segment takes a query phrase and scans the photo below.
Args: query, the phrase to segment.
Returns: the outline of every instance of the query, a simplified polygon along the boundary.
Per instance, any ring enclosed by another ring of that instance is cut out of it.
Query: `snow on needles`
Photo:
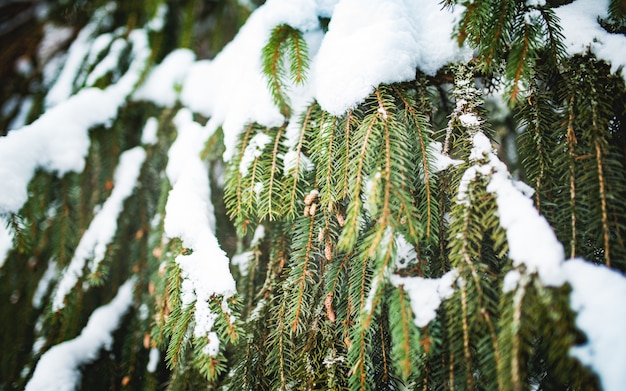
[[[466,193],[468,185],[478,175],[488,176],[489,183],[486,190],[496,195],[497,210],[500,224],[506,231],[507,240],[509,247],[509,256],[513,262],[514,266],[524,265],[528,274],[537,272],[542,282],[548,286],[560,286],[564,281],[560,267],[564,259],[564,250],[549,224],[535,209],[531,200],[510,177],[507,167],[498,158],[493,152],[489,139],[481,132],[477,132],[473,137],[473,147],[470,154],[470,161],[476,162],[466,170],[459,186],[458,202],[468,202]]]
[[[568,54],[584,54],[589,50],[599,58],[611,63],[611,73],[621,69],[621,76],[626,80],[626,39],[623,34],[617,33],[613,34],[606,31],[598,22],[598,18],[604,19],[608,17],[608,12],[610,0],[577,0],[568,4],[555,8],[555,12],[560,21]]]
[[[179,92],[186,75],[195,59],[195,55],[190,49],[178,49],[173,51],[156,67],[151,71],[146,80],[137,90],[133,95],[133,99],[138,100],[145,100],[153,102],[164,107],[173,107],[177,100]]]
[[[571,348],[570,354],[575,357],[582,363],[591,367],[599,376],[604,391],[623,391],[626,385],[626,340],[624,333],[626,322],[626,307],[623,303],[623,299],[626,295],[626,278],[621,274],[613,270],[579,259],[574,259],[565,262],[563,269],[573,289],[570,298],[570,304],[573,310],[577,312],[576,325],[586,334],[588,342],[584,345]]]
[[[73,391],[79,387],[81,378],[80,366],[93,362],[98,358],[101,349],[111,350],[113,340],[113,332],[117,329],[122,318],[132,304],[133,282],[132,279],[121,285],[116,296],[110,303],[95,310],[90,317],[87,324],[78,337],[54,346],[42,355],[35,369],[33,376],[26,386],[26,391]]]
[[[213,128],[223,126],[226,150],[224,156],[227,160],[232,156],[237,136],[248,122],[256,122],[264,126],[279,126],[284,122],[284,118],[276,107],[267,87],[267,80],[262,72],[261,57],[262,50],[268,41],[273,28],[281,24],[287,24],[306,33],[321,34],[317,13],[318,8],[314,0],[270,0],[259,8],[251,15],[233,40],[211,61],[198,61],[191,68],[181,94],[181,101],[192,110],[211,117],[209,126]],[[309,47],[314,49],[315,44],[311,43]]]
[[[195,299],[195,325],[194,336],[208,337],[211,342],[209,354],[217,354],[218,340],[217,335],[211,331],[216,316],[210,312],[207,301],[214,295],[232,296],[235,292],[235,282],[229,270],[229,259],[219,245],[214,233],[215,227],[215,219],[210,196],[209,174],[205,163],[200,159],[200,154],[206,140],[210,135],[210,131],[193,121],[191,112],[187,109],[181,109],[173,120],[178,130],[178,135],[169,152],[169,159],[166,172],[172,186],[167,200],[164,224],[166,236],[170,238],[180,238],[184,247],[191,250],[187,253],[178,255],[175,260],[181,268],[183,280],[181,294],[184,305],[191,305]]]
[[[495,193],[500,224],[506,231],[509,248],[509,255],[515,266],[525,266],[525,273],[530,274],[536,272],[545,286],[560,286],[567,281],[571,286],[570,307],[577,312],[576,321],[577,327],[584,332],[588,340],[586,344],[572,348],[569,353],[584,364],[589,366],[598,374],[604,390],[611,391],[623,390],[626,383],[626,373],[623,368],[626,363],[626,338],[623,331],[626,327],[626,309],[621,301],[626,295],[626,277],[611,269],[578,259],[571,260],[564,262],[564,250],[545,218],[539,215],[527,193],[527,187],[518,184],[510,179],[507,168],[493,153],[490,142],[483,133],[477,132],[474,137],[471,158],[476,163],[467,170],[464,179],[470,181],[473,176],[481,174],[489,176],[487,191]],[[513,270],[506,275],[503,288],[504,292],[516,289],[521,276],[519,270]]]
[[[123,203],[132,193],[136,185],[146,153],[142,147],[136,147],[121,154],[119,163],[114,173],[114,187],[112,193],[102,206],[91,222],[87,231],[83,234],[70,263],[63,273],[63,277],[58,286],[53,299],[52,306],[53,312],[63,308],[65,298],[74,287],[82,275],[86,264],[91,260],[90,269],[92,273],[97,271],[99,265],[105,257],[107,246],[112,240],[117,230],[117,219],[123,209]]]
[[[406,277],[402,277],[393,273],[390,278],[391,283],[396,287],[403,286],[408,293],[410,300],[411,309],[415,316],[414,322],[417,327],[424,327],[435,318],[437,310],[443,299],[450,298],[454,292],[452,286],[456,280],[458,274],[455,270],[451,270],[439,278]]]
[[[253,13],[234,39],[211,61],[198,61],[192,65],[181,94],[181,101],[192,110],[211,117],[208,126],[212,128],[223,126],[226,150],[223,158],[229,160],[232,155],[237,136],[248,122],[256,122],[264,126],[280,126],[284,120],[268,91],[267,80],[263,74],[260,56],[273,28],[281,24],[287,24],[302,31],[308,44],[311,67],[305,87],[288,89],[290,101],[302,103],[316,98],[324,110],[339,116],[366,98],[378,84],[413,80],[416,67],[431,76],[441,67],[452,61],[470,58],[471,52],[465,48],[460,48],[452,38],[454,21],[457,14],[442,10],[438,0],[342,0],[335,4],[331,1],[297,0],[270,0]],[[330,16],[333,12],[327,33],[323,37],[317,16]]]
[[[334,9],[334,13],[314,64],[315,96],[323,109],[335,115],[340,115],[360,102],[380,84],[414,80],[416,68],[430,75],[434,75],[438,69],[452,61],[470,58],[471,52],[466,49],[459,48],[452,38],[455,14],[442,9],[440,0],[341,0]],[[462,7],[457,7],[456,11],[461,11]]]
[[[133,43],[132,56],[133,60],[128,71],[118,82],[103,90],[92,88],[83,89],[77,94],[49,109],[33,123],[22,128],[11,131],[0,140],[0,182],[3,186],[3,195],[0,199],[0,213],[17,213],[27,199],[27,187],[36,170],[40,168],[50,172],[55,172],[60,176],[72,171],[79,172],[83,170],[90,143],[88,130],[93,127],[113,120],[117,114],[118,109],[135,87],[150,55],[147,36],[145,30],[133,30],[128,39]]]

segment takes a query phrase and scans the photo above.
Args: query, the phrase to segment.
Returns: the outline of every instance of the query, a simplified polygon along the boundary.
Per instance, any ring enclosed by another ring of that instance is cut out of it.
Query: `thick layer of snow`
[[[133,303],[133,281],[132,279],[121,285],[116,296],[110,303],[95,310],[90,317],[87,324],[78,337],[54,346],[42,355],[35,369],[33,376],[26,386],[26,391],[73,391],[79,387],[82,375],[80,370],[81,366],[92,362],[97,359],[102,349],[110,350],[113,342],[112,333],[117,329],[122,318]]]
[[[626,363],[626,338],[623,331],[626,327],[626,308],[621,301],[626,295],[626,278],[621,274],[603,266],[598,266],[580,259],[564,262],[564,250],[548,223],[535,209],[531,200],[532,190],[520,182],[511,180],[505,165],[493,153],[490,142],[485,135],[479,132],[474,136],[471,159],[479,162],[467,170],[472,178],[476,175],[487,175],[489,182],[486,190],[495,194],[500,224],[506,231],[509,254],[514,266],[523,266],[524,273],[530,274],[536,272],[545,286],[560,286],[567,281],[573,288],[571,295],[571,308],[577,312],[576,321],[577,327],[584,332],[589,341],[585,345],[572,348],[570,353],[582,363],[591,367],[599,376],[603,389],[610,391],[623,390],[626,383],[626,373],[623,368]],[[509,271],[504,279],[503,292],[515,290],[521,277],[520,270]]]
[[[611,63],[611,72],[616,72],[621,66],[621,74],[626,80],[626,37],[620,33],[612,34],[603,29],[598,22],[598,18],[607,18],[610,0],[577,0],[569,4],[564,5],[555,9],[556,14],[560,20],[568,54],[584,54],[589,50],[599,58]]]
[[[586,344],[572,348],[569,352],[583,364],[589,366],[598,374],[604,391],[623,391],[626,386],[626,338],[624,334],[626,327],[626,307],[623,302],[626,295],[626,277],[618,272],[614,271],[603,266],[595,265],[580,259],[566,261],[562,269],[573,290],[570,299],[572,309],[577,312],[576,321],[577,327],[584,332],[588,340]]]
[[[156,67],[151,71],[146,80],[137,90],[133,95],[133,99],[151,101],[158,105],[165,107],[171,107],[175,105],[184,80],[189,70],[195,59],[195,55],[190,49],[179,49],[172,52]]]
[[[88,130],[92,127],[112,121],[117,114],[118,109],[133,90],[148,59],[150,54],[146,32],[142,30],[135,30],[129,34],[129,39],[133,45],[131,56],[133,60],[127,73],[115,84],[104,90],[93,88],[87,88],[47,110],[41,117],[31,124],[20,129],[11,131],[7,136],[0,139],[0,182],[3,186],[3,195],[0,199],[0,213],[17,213],[27,199],[27,187],[37,168],[56,173],[61,176],[70,171],[79,172],[83,170],[90,143]]]
[[[275,105],[267,87],[267,80],[263,74],[260,56],[273,28],[281,24],[287,24],[308,33],[309,49],[315,52],[315,37],[321,34],[317,13],[318,8],[314,0],[270,0],[259,8],[252,14],[233,40],[211,61],[198,61],[192,67],[184,84],[181,100],[190,109],[211,117],[209,127],[214,128],[223,126],[226,150],[224,158],[229,159],[232,155],[237,136],[248,122],[256,122],[265,126],[279,126],[285,120]]]
[[[199,158],[205,142],[210,135],[206,128],[193,121],[191,112],[187,109],[183,109],[173,118],[179,135],[169,151],[169,159],[166,172],[172,186],[166,205],[166,214],[164,222],[165,234],[170,238],[181,238],[183,247],[191,250],[189,254],[176,256],[176,261],[182,269],[183,282],[181,295],[185,305],[190,305],[195,301],[194,319],[195,323],[194,336],[199,337],[208,337],[211,341],[211,352],[216,352],[214,348],[219,347],[219,340],[211,330],[216,317],[208,308],[208,300],[215,295],[232,296],[235,292],[235,282],[229,270],[229,259],[219,245],[214,233],[215,227],[215,218],[211,200],[207,165]]]
[[[303,104],[315,98],[325,110],[338,115],[359,103],[381,83],[413,80],[416,68],[433,75],[440,67],[452,61],[469,58],[471,54],[467,49],[460,49],[452,38],[455,15],[442,9],[437,0],[371,0],[365,1],[341,0],[336,5],[334,1],[292,0],[273,0],[258,8],[251,16],[233,41],[212,61],[198,61],[192,66],[183,88],[181,100],[190,109],[211,117],[208,127],[224,127],[226,149],[224,157],[229,160],[232,155],[236,138],[246,123],[256,122],[265,126],[280,126],[284,120],[267,89],[267,81],[262,72],[260,55],[272,29],[279,24],[286,23],[304,32],[308,45],[312,68],[305,87],[289,89],[290,100],[298,113]],[[328,32],[323,37],[317,16],[329,16],[333,13]]]
[[[505,229],[509,248],[509,257],[513,262],[514,267],[524,265],[528,273],[537,272],[543,283],[547,286],[560,286],[564,281],[560,268],[565,256],[562,244],[558,241],[554,232],[543,216],[539,215],[528,195],[526,187],[511,179],[507,168],[494,153],[489,139],[481,132],[477,132],[473,137],[473,145],[469,158],[474,164],[465,171],[460,182],[457,198],[457,202],[470,203],[468,191],[469,184],[479,175],[488,178],[487,191],[495,194],[500,225]],[[506,285],[507,290],[512,288],[512,279]]]
[[[460,49],[452,37],[456,17],[463,7],[457,7],[454,14],[442,8],[440,0],[342,0],[334,7],[334,12],[314,64],[315,96],[323,109],[338,116],[360,102],[380,84],[413,80],[418,69],[432,76],[440,68],[450,62],[470,58],[471,52],[466,49]]]
[[[171,108],[179,98],[186,107],[175,118],[179,136],[170,150],[167,174],[172,186],[166,206],[165,235],[180,238],[190,254],[176,257],[184,276],[182,297],[185,305],[195,305],[195,337],[209,337],[206,354],[216,355],[220,342],[212,328],[217,315],[210,312],[207,302],[212,295],[233,295],[236,287],[229,270],[229,261],[214,235],[215,221],[206,166],[199,156],[206,140],[221,125],[224,130],[227,160],[232,154],[236,138],[247,123],[256,122],[266,126],[281,126],[285,120],[274,104],[262,71],[260,55],[273,27],[286,23],[306,33],[312,67],[305,86],[288,91],[296,114],[314,97],[326,111],[339,115],[360,103],[378,84],[413,80],[416,68],[431,75],[451,61],[468,59],[471,54],[466,48],[458,48],[451,36],[456,16],[463,10],[458,6],[454,14],[442,8],[440,0],[270,0],[255,11],[232,42],[213,60],[196,61],[191,50],[176,50],[152,70],[140,88],[132,94],[150,55],[146,30],[135,30],[128,36],[133,49],[130,70],[106,90],[84,89],[72,96],[75,80],[86,57],[91,64],[108,47],[107,57],[85,78],[88,85],[113,68],[125,44],[116,34],[97,35],[100,23],[106,24],[115,4],[111,3],[82,30],[69,51],[60,76],[46,97],[47,112],[32,124],[11,132],[0,140],[0,182],[3,186],[0,214],[18,212],[27,198],[27,186],[37,168],[61,174],[83,171],[89,144],[89,128],[112,121],[128,96]],[[538,214],[529,198],[532,189],[511,179],[506,166],[495,156],[488,138],[478,131],[469,159],[475,164],[465,171],[459,187],[458,202],[469,202],[468,185],[480,175],[488,180],[487,191],[495,193],[501,227],[506,230],[510,257],[517,268],[504,276],[504,292],[515,290],[522,273],[537,273],[544,285],[557,286],[567,281],[573,286],[571,305],[578,313],[576,323],[590,341],[570,353],[599,374],[605,390],[621,390],[626,382],[623,368],[626,361],[625,310],[614,298],[626,297],[626,279],[616,272],[578,260],[563,262],[564,251],[545,219]],[[80,379],[79,366],[95,359],[100,349],[111,347],[111,334],[131,302],[131,282],[124,284],[113,303],[95,311],[81,336],[51,349],[43,356],[27,389],[75,389]],[[113,235],[123,200],[132,192],[145,152],[138,148],[121,159],[133,155],[132,169],[122,162],[113,192],[84,235],[54,297],[53,308],[58,309],[89,260],[94,259],[91,269],[95,269]],[[561,21],[569,55],[590,51],[611,63],[613,72],[626,64],[626,37],[608,33],[598,24],[597,17],[606,17],[609,0],[576,0],[554,10]],[[408,290],[416,325],[422,327],[434,318],[440,302],[452,294],[456,273],[452,271],[438,280],[390,275],[391,282]],[[11,248],[11,234],[0,217],[0,268]],[[157,118],[148,119],[141,138],[145,145],[156,142]],[[459,163],[440,153],[434,155],[434,169],[438,171]],[[297,157],[309,166],[308,158],[292,149],[285,155],[285,176]],[[476,115],[466,113],[457,115],[461,124],[469,128],[481,125]],[[205,128],[193,121],[190,109],[211,117]],[[258,155],[267,141],[260,136],[251,146],[248,157]],[[148,28],[161,29],[166,8],[162,6]],[[319,16],[332,17],[325,36],[319,25]],[[287,129],[291,147],[298,129],[293,120]],[[149,369],[157,368],[158,350],[151,350]],[[527,6],[544,6],[545,0],[527,0]],[[245,155],[239,170],[245,175],[248,160]],[[409,245],[404,256],[413,256]],[[439,153],[442,145],[432,145]]]
[[[70,263],[63,273],[63,277],[57,287],[52,304],[52,309],[56,311],[64,307],[64,299],[74,287],[83,273],[87,264],[92,272],[97,271],[99,265],[104,259],[107,247],[112,240],[117,230],[117,219],[123,209],[123,203],[132,193],[136,185],[146,153],[142,147],[136,147],[121,154],[119,163],[115,171],[113,183],[114,187],[112,193],[102,206],[91,222],[87,231],[83,234]]]

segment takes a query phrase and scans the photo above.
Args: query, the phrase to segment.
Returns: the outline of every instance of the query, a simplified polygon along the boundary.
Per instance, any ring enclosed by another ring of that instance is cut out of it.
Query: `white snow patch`
[[[33,105],[33,98],[30,96],[25,96],[21,102],[19,108],[18,112],[15,116],[11,121],[9,125],[8,129],[17,129],[22,127],[28,123],[28,117],[31,112]]]
[[[340,115],[358,104],[380,84],[414,80],[416,68],[430,75],[434,75],[438,69],[452,61],[470,58],[471,52],[464,48],[459,48],[452,36],[456,16],[462,11],[462,7],[455,7],[454,14],[442,8],[439,0],[341,0],[334,8],[333,15],[313,66],[316,83],[315,96],[323,109],[335,115]]]
[[[626,307],[622,301],[626,296],[626,277],[618,272],[603,266],[595,265],[580,259],[574,259],[565,262],[562,268],[572,288],[570,299],[570,304],[573,310],[577,312],[576,321],[576,326],[586,334],[588,342],[581,346],[575,346],[570,349],[570,354],[589,367],[599,375],[602,388],[606,391],[619,391],[624,390],[626,383],[626,338],[624,332],[626,328]]]
[[[615,72],[622,67],[621,71],[622,77],[626,79],[626,37],[621,34],[612,34],[606,31],[598,22],[598,18],[608,18],[609,0],[578,0],[554,9],[562,28],[568,55],[583,54],[590,50],[599,58],[611,64],[611,72]]]
[[[255,135],[250,140],[245,150],[241,159],[239,167],[239,171],[242,177],[244,177],[248,174],[248,170],[253,161],[261,156],[266,145],[272,141],[270,137],[264,133],[260,132]]]
[[[297,152],[296,150],[292,149],[288,150],[283,159],[284,163],[284,176],[296,175],[296,166],[299,166],[300,173],[310,171],[314,169],[314,165],[310,159],[306,155],[301,152]]]
[[[509,256],[515,266],[525,265],[527,273],[537,272],[542,282],[547,286],[560,286],[564,281],[560,268],[564,258],[564,250],[549,224],[535,209],[532,201],[524,192],[528,193],[527,189],[512,179],[505,164],[501,162],[493,152],[489,139],[481,132],[477,132],[473,137],[473,144],[469,159],[476,163],[469,167],[462,176],[456,202],[469,203],[467,192],[470,183],[479,175],[487,177],[489,182],[485,190],[495,194],[500,224],[506,231],[507,240],[509,247]],[[525,190],[520,192],[520,187]]]
[[[216,315],[210,312],[207,301],[214,295],[230,296],[235,293],[235,282],[229,270],[229,259],[219,245],[214,233],[215,225],[215,218],[210,197],[208,170],[200,155],[205,142],[210,135],[209,130],[193,121],[191,112],[187,109],[181,109],[173,120],[178,130],[178,135],[168,154],[169,159],[166,171],[172,187],[168,196],[164,226],[166,236],[170,238],[180,238],[184,247],[191,250],[189,254],[177,256],[175,261],[181,266],[183,281],[183,293],[188,304],[195,300],[194,318],[195,322],[194,336],[211,337],[211,331]]]
[[[455,270],[451,270],[439,278],[433,279],[418,277],[403,277],[393,274],[390,278],[391,283],[396,287],[403,286],[408,293],[410,300],[411,308],[415,317],[414,322],[417,327],[424,327],[436,317],[436,312],[443,299],[450,298],[455,290],[451,287],[459,274]]]
[[[110,72],[114,72],[119,66],[119,59],[123,51],[127,46],[127,41],[123,38],[118,38],[113,41],[105,57],[97,63],[95,67],[87,77],[85,84],[88,86],[93,86],[101,78]]]
[[[251,241],[250,246],[258,246],[265,236],[265,228],[263,225],[259,225],[255,230],[253,237]]]
[[[211,61],[198,61],[190,69],[181,94],[181,101],[192,110],[212,118],[207,126],[214,128],[222,126],[224,133],[225,150],[224,157],[227,161],[232,157],[237,137],[247,123],[255,122],[268,127],[280,126],[284,121],[267,88],[267,80],[262,72],[261,57],[262,50],[268,41],[273,28],[282,24],[287,24],[304,32],[309,48],[309,56],[313,58],[321,32],[318,19],[316,2],[310,0],[270,0],[255,10],[233,40]],[[301,101],[312,95],[299,89],[293,88],[288,92],[291,100]],[[296,97],[305,94],[303,98]]]
[[[151,71],[146,80],[137,90],[133,96],[133,100],[144,100],[149,101],[164,107],[173,107],[178,100],[178,96],[185,78],[195,59],[195,55],[190,49],[178,49],[171,52],[162,62]]]
[[[73,29],[71,27],[63,26],[59,26],[50,22],[46,22],[43,27],[43,37],[39,45],[37,52],[37,56],[39,64],[46,64],[49,59],[70,39],[73,33]]]
[[[37,309],[41,308],[43,301],[44,297],[47,295],[51,285],[54,280],[57,276],[58,270],[56,261],[50,260],[47,268],[43,275],[39,281],[36,289],[33,295],[32,302],[33,307]]]
[[[0,199],[0,213],[17,213],[27,199],[27,186],[38,167],[55,173],[61,176],[70,171],[82,172],[90,143],[88,130],[94,126],[112,121],[117,114],[118,109],[132,91],[137,82],[150,54],[146,33],[142,30],[133,30],[128,38],[133,44],[131,56],[133,60],[128,71],[118,82],[104,90],[93,88],[86,88],[48,110],[38,119],[30,125],[9,132],[6,137],[0,138],[0,181],[3,185],[3,195]]]
[[[112,333],[116,330],[123,316],[133,303],[133,281],[132,279],[121,285],[116,296],[110,303],[95,310],[90,317],[87,324],[78,337],[54,346],[42,355],[35,369],[33,376],[26,386],[26,391],[73,391],[79,387],[82,374],[80,370],[81,366],[92,362],[97,359],[102,349],[110,350],[113,343]]]
[[[521,274],[518,269],[513,269],[506,274],[503,280],[503,286],[502,291],[505,293],[509,292],[515,289],[518,285],[518,283],[521,278]]]
[[[431,142],[427,148],[433,166],[432,168],[432,172],[435,173],[442,171],[450,167],[460,166],[463,162],[462,160],[455,159],[451,159],[450,156],[442,154],[443,146],[441,142]]]
[[[160,352],[158,348],[151,348],[149,354],[149,360],[147,364],[146,368],[148,372],[152,373],[156,372],[157,367],[160,361]]]
[[[418,261],[417,254],[415,246],[407,241],[404,235],[398,233],[395,238],[396,254],[394,262],[396,269],[404,269],[408,267]]]
[[[69,49],[67,58],[63,65],[62,71],[55,83],[46,95],[45,102],[45,107],[52,107],[66,101],[74,93],[74,81],[82,65],[90,50],[91,43],[95,34],[100,26],[107,25],[110,21],[111,14],[116,10],[116,3],[112,2],[97,10],[91,22],[84,27],[73,42]]]
[[[141,143],[145,145],[152,145],[156,144],[158,140],[157,136],[158,128],[159,123],[157,118],[151,117],[147,119],[142,132]]]
[[[231,260],[232,265],[238,267],[241,274],[244,277],[248,275],[248,271],[250,260],[252,260],[254,256],[254,251],[247,251],[233,256]]]
[[[139,146],[121,153],[119,163],[115,171],[113,180],[114,188],[109,197],[102,206],[91,222],[87,230],[81,238],[70,263],[63,273],[63,278],[59,283],[53,299],[52,308],[54,312],[64,307],[64,299],[74,287],[83,273],[85,266],[90,262],[91,273],[97,271],[99,265],[104,259],[108,245],[112,240],[117,230],[117,219],[123,209],[123,203],[132,193],[137,183],[141,167],[145,159],[146,153],[144,149]]]
[[[481,123],[476,115],[472,113],[465,113],[458,116],[462,126],[466,127],[479,126]]]

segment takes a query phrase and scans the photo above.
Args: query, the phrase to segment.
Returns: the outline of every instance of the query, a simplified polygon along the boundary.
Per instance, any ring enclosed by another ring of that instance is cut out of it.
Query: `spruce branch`
[[[308,58],[306,41],[303,38],[301,32],[286,24],[282,24],[275,27],[272,31],[269,39],[262,51],[263,72],[268,79],[268,87],[273,97],[276,104],[284,116],[288,117],[290,113],[289,100],[286,94],[287,86],[286,79],[288,76],[294,85],[303,84],[306,79],[306,73],[308,69]],[[287,75],[286,62],[285,55],[288,54],[289,68],[289,75]]]

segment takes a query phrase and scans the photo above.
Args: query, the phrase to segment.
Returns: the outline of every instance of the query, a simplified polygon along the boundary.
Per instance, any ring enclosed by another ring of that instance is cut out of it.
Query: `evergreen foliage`
[[[46,1],[48,19],[73,26],[72,35],[57,50],[77,42],[86,44],[74,69],[59,67],[55,81],[43,73],[43,62],[31,74],[5,70],[17,60],[13,38],[41,39],[45,21],[36,19],[38,32],[0,29],[4,49],[1,78],[11,83],[2,93],[0,126],[7,140],[20,114],[8,101],[33,102],[24,125],[50,110],[50,90],[67,73],[68,96],[112,89],[128,80],[132,82],[113,118],[91,126],[83,169],[61,172],[38,166],[28,185],[26,201],[18,210],[0,210],[13,241],[3,264],[0,258],[0,316],[6,320],[0,338],[6,352],[0,356],[0,389],[23,389],[32,378],[41,357],[54,346],[78,336],[94,310],[112,300],[122,283],[134,277],[134,298],[106,353],[81,367],[80,389],[367,390],[514,390],[541,389],[592,390],[607,387],[600,376],[569,352],[587,341],[570,302],[573,287],[565,281],[556,284],[536,262],[519,258],[518,242],[504,213],[501,187],[521,198],[532,197],[532,222],[547,220],[548,233],[562,244],[567,259],[579,257],[620,273],[626,272],[626,88],[623,77],[592,52],[569,55],[555,9],[562,1],[444,1],[444,6],[465,7],[455,31],[457,41],[475,50],[473,59],[449,64],[432,76],[417,70],[414,80],[376,85],[367,97],[343,114],[332,114],[315,101],[297,108],[292,92],[307,85],[313,68],[307,32],[283,22],[274,26],[258,56],[267,91],[285,122],[272,126],[251,121],[239,133],[232,157],[224,161],[225,128],[211,130],[200,109],[192,114],[196,140],[204,134],[197,156],[207,197],[194,214],[208,216],[216,240],[228,257],[237,292],[215,289],[207,298],[187,268],[190,257],[199,254],[198,244],[167,227],[176,188],[172,152],[185,130],[179,113],[191,113],[180,100],[167,105],[133,96],[157,65],[178,47],[192,48],[200,56],[213,56],[228,43],[255,5],[239,1],[209,2],[153,0],[144,3],[95,1],[73,7]],[[123,199],[110,240],[95,241],[66,292],[62,289],[93,221],[115,190],[123,154],[136,148],[146,154],[129,195]],[[603,28],[624,36],[624,1],[611,0]],[[499,151],[512,138],[515,162]],[[16,5],[0,5],[15,17],[28,12]],[[156,139],[150,142],[141,136],[148,126],[156,126]],[[27,56],[43,61],[32,44]],[[547,250],[540,261],[548,265],[554,256]],[[320,14],[324,32],[329,20]],[[489,105],[496,98],[504,105]]]

